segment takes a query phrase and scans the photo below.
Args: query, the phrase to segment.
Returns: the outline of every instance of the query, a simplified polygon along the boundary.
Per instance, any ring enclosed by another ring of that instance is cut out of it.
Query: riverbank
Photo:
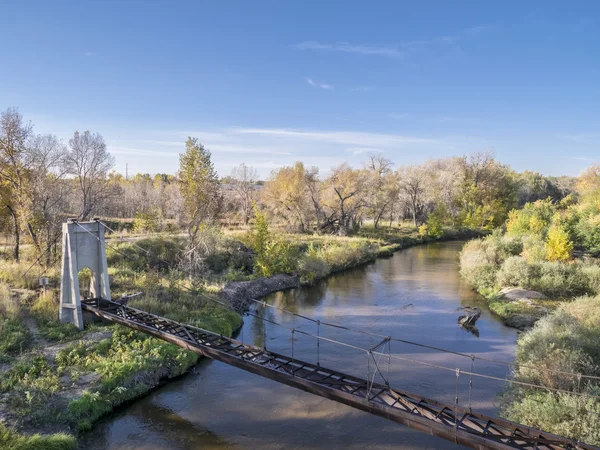
[[[232,450],[243,448],[310,448],[336,446],[357,450],[374,445],[383,450],[425,448],[452,449],[454,445],[425,434],[417,433],[335,402],[293,389],[228,365],[202,361],[190,374],[136,402],[117,414],[111,414],[81,438],[80,445],[87,450],[152,447],[160,443],[165,448],[185,448],[191,446]],[[463,305],[478,305],[479,295],[465,288],[459,277],[457,261],[462,241],[414,246],[360,267],[335,274],[312,286],[278,292],[260,300],[276,307],[263,310],[259,304],[253,315],[246,315],[239,340],[262,347],[264,340],[271,351],[286,354],[291,353],[290,327],[316,334],[318,328],[304,319],[275,308],[282,308],[314,319],[384,335],[403,336],[410,340],[447,349],[509,361],[513,359],[517,332],[491,317],[483,307],[479,338],[460,328],[456,321]],[[454,392],[454,375],[443,371],[420,371],[421,365],[391,362],[389,382],[397,388],[430,398],[442,399]],[[320,350],[320,364],[360,377],[365,377],[366,363],[360,352],[323,341]],[[478,379],[474,383],[473,400],[478,412],[494,415],[493,405],[501,386],[493,380]],[[415,359],[436,360],[439,364],[470,369],[470,359],[450,354],[414,354],[415,347],[392,344],[392,353],[411,352]],[[321,335],[365,348],[375,345],[380,340],[361,334],[321,326]],[[317,362],[317,347],[314,339],[299,335],[295,341],[295,354],[309,362]],[[490,375],[506,378],[508,370],[502,365],[493,365],[485,370]],[[285,327],[260,320],[264,313],[268,319]],[[467,396],[461,395],[461,404],[467,405]]]
[[[70,449],[75,446],[75,435],[90,429],[93,423],[119,406],[146,394],[160,385],[189,371],[197,362],[198,356],[161,341],[117,326],[89,325],[84,333],[56,321],[57,311],[56,295],[51,292],[41,298],[29,289],[19,299],[16,313],[9,325],[0,328],[11,336],[10,353],[5,356],[0,372],[0,422],[4,424],[0,430],[0,445],[7,448],[37,448],[35,442],[42,442],[42,448]],[[390,256],[396,251],[416,245],[440,240],[463,239],[478,235],[472,230],[448,230],[437,239],[419,236],[414,230],[381,228],[364,230],[359,236],[346,238],[304,235],[282,235],[301,252],[303,263],[294,274],[280,274],[267,278],[256,278],[230,266],[224,276],[208,276],[202,294],[184,278],[166,279],[156,270],[143,270],[146,255],[138,255],[135,248],[121,243],[119,251],[127,251],[132,257],[130,262],[119,261],[109,251],[109,259],[114,259],[111,271],[113,293],[117,294],[139,290],[145,291],[145,296],[131,300],[130,306],[227,335],[232,335],[242,324],[240,316],[210,300],[227,300],[238,312],[247,309],[250,298],[260,298],[276,291],[312,284],[332,274]],[[156,260],[177,258],[176,243],[137,241],[140,246],[154,250]],[[215,258],[214,265],[239,261],[246,265],[244,250],[229,242],[223,255]],[[43,432],[44,436],[35,436],[33,432]]]
[[[571,261],[546,261],[534,258],[528,253],[527,244],[522,238],[503,235],[498,232],[483,239],[472,240],[465,245],[460,256],[461,274],[470,286],[487,299],[490,309],[508,325],[521,329],[528,329],[538,320],[557,308],[561,303],[582,295],[600,295],[600,262],[593,258],[584,258]],[[506,296],[506,290],[519,290],[524,295]]]

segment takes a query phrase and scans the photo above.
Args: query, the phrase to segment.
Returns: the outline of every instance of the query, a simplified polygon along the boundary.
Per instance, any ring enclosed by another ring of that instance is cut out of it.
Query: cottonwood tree
[[[244,225],[248,224],[252,209],[256,188],[255,184],[258,179],[258,173],[255,168],[242,163],[232,170],[230,182],[237,197],[240,210],[242,214]]]
[[[180,161],[178,174],[179,186],[183,201],[189,238],[192,252],[196,248],[198,235],[202,225],[208,223],[212,223],[218,219],[221,208],[222,198],[219,188],[219,179],[211,159],[211,152],[198,142],[197,138],[189,137],[186,143],[186,151],[180,155]]]
[[[349,234],[351,228],[358,225],[360,211],[366,204],[365,197],[368,180],[364,170],[353,169],[346,163],[332,169],[331,174],[325,182],[328,191],[326,199],[327,205],[331,213],[328,220],[329,224],[332,224],[337,234],[344,236]]]
[[[111,195],[111,189],[107,177],[114,164],[114,159],[107,150],[104,139],[100,134],[87,131],[80,133],[76,131],[69,141],[68,148],[65,158],[66,169],[68,174],[74,176],[79,194],[80,212],[78,216],[79,220],[87,220],[93,211],[98,210]]]
[[[464,157],[460,159],[463,169],[464,176],[459,201],[461,205],[463,218],[462,223],[467,226],[482,227],[492,227],[501,225],[506,219],[509,211],[518,206],[518,186],[515,180],[515,174],[509,167],[498,163],[495,159],[492,151],[472,153],[468,158]]]
[[[14,247],[14,259],[18,262],[20,254],[20,233],[22,216],[24,212],[25,193],[29,172],[26,166],[26,158],[28,141],[32,134],[32,125],[23,123],[22,115],[15,108],[10,108],[0,114],[0,175],[2,186],[1,192],[3,206],[12,219],[15,246]]]
[[[290,224],[297,228],[300,232],[304,231],[310,222],[313,203],[307,183],[307,172],[302,162],[296,162],[294,166],[287,166],[272,172],[271,176],[265,185],[261,195],[261,199],[263,203],[271,213],[285,220]]]

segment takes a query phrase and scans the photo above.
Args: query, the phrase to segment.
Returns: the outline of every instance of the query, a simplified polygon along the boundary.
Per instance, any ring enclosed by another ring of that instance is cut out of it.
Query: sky
[[[548,175],[575,175],[594,162],[600,162],[600,2],[596,1],[328,1],[111,1],[54,1],[0,0],[0,110],[16,106],[38,133],[54,133],[66,142],[75,130],[102,133],[121,173],[174,173],[187,136],[193,136],[211,150],[216,169],[222,177],[242,162],[255,167],[264,179],[272,170],[299,160],[325,173],[345,161],[358,168],[369,154],[381,153],[399,166],[420,163],[428,159],[462,155],[492,148],[498,159],[519,171],[532,170]]]

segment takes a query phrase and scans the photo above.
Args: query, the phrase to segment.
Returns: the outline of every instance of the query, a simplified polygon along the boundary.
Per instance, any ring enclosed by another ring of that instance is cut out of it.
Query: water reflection
[[[107,420],[86,437],[82,448],[135,449],[258,448],[272,449],[297,448],[389,449],[394,448],[456,448],[453,444],[425,435],[334,402],[311,395],[223,364],[204,361],[194,374],[172,384],[133,404],[118,415]],[[362,268],[338,274],[310,288],[292,290],[270,296],[266,301],[282,308],[315,318],[462,352],[501,359],[512,359],[517,334],[493,318],[479,297],[461,283],[456,262],[461,244],[455,242],[411,248]],[[383,358],[379,362],[385,375],[396,388],[453,403],[456,387],[456,373],[427,367],[405,360],[387,360]],[[290,331],[247,315],[243,329],[238,338],[283,353],[291,353],[292,339]],[[321,365],[337,368],[364,378],[370,373],[366,353],[321,342],[319,352]],[[481,412],[495,412],[496,395],[504,386],[489,380],[475,379],[469,396],[469,378],[464,376],[459,379],[459,401],[462,406],[471,406]],[[392,341],[391,352],[403,358],[470,370],[471,360]],[[317,325],[269,308],[257,307],[254,312],[289,327],[316,333]],[[379,339],[322,326],[319,334],[367,348],[379,343]],[[481,337],[470,334],[457,325],[462,306],[479,306],[483,314],[477,323]],[[296,334],[293,343],[296,357],[316,362],[317,348],[315,339]],[[476,361],[475,370],[498,376],[506,376],[506,367]]]

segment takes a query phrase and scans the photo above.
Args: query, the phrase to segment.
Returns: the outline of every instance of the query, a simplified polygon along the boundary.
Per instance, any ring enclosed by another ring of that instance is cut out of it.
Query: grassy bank
[[[77,434],[90,429],[93,423],[119,405],[145,394],[166,380],[182,375],[197,362],[199,356],[171,344],[119,326],[91,323],[83,333],[72,326],[58,323],[58,293],[55,288],[43,295],[24,289],[11,292],[5,284],[0,284],[0,371],[0,449],[71,449],[75,447]],[[111,270],[114,297],[140,290],[147,294],[131,302],[132,306],[228,335],[242,323],[239,315],[195,293],[202,293],[202,286],[193,286],[178,273],[172,273],[157,265],[145,264],[129,243],[132,256],[126,263],[114,264]],[[176,259],[169,251],[177,243],[150,242],[155,248],[163,248],[159,258]],[[8,278],[11,272],[29,264],[25,262],[18,265],[10,263],[0,269]],[[57,280],[54,276],[50,282],[57,287]],[[79,281],[86,280],[83,273]],[[36,435],[42,429],[43,435]]]
[[[600,396],[600,381],[592,379],[579,378],[558,373],[556,371],[600,377],[600,296],[596,297],[582,297],[567,303],[561,303],[553,314],[539,320],[533,329],[519,338],[516,359],[517,366],[511,376],[516,380],[584,394],[583,397],[571,394],[559,393],[519,386],[514,386],[503,396],[503,414],[508,418],[523,424],[594,445],[600,445],[600,400],[591,396]]]
[[[256,245],[251,236],[244,238],[249,247],[254,249],[260,258],[261,249],[265,252],[261,262],[266,268],[257,271],[255,266],[254,275],[269,275],[277,273],[286,273],[300,277],[301,284],[309,285],[332,274],[373,261],[379,257],[389,257],[396,251],[416,245],[436,241],[473,238],[482,235],[475,229],[444,229],[436,236],[422,235],[414,227],[388,227],[382,226],[377,228],[366,226],[361,228],[355,236],[346,237],[327,235],[267,233],[266,244]],[[271,248],[276,249],[276,254],[271,255]]]

